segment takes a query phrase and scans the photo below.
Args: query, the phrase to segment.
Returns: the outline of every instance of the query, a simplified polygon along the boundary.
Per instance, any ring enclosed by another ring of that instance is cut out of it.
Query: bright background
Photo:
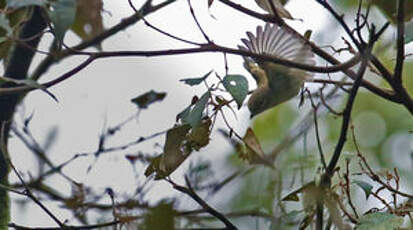
[[[169,93],[164,101],[150,106],[147,110],[141,111],[137,119],[127,125],[106,144],[116,146],[171,128],[175,122],[175,116],[189,104],[193,95],[201,95],[205,90],[204,86],[190,87],[182,83],[179,79],[201,76],[213,69],[222,76],[225,72],[223,55],[215,52],[174,56],[147,58],[139,57],[113,58],[98,60],[70,79],[50,89],[59,100],[58,104],[42,92],[36,91],[29,94],[15,116],[16,123],[21,125],[21,116],[33,115],[30,127],[33,134],[41,144],[45,142],[48,133],[53,129],[57,129],[56,138],[47,155],[58,165],[79,153],[92,153],[96,150],[99,136],[103,128],[116,125],[137,112],[136,106],[129,100],[152,89]],[[405,131],[413,128],[413,123],[402,107],[391,105],[374,96],[361,96],[355,112],[354,122],[359,129],[360,144],[368,153],[375,154],[374,163],[384,167],[399,166],[405,175],[412,171],[411,154],[413,150],[413,138]],[[92,186],[97,193],[104,193],[109,186],[118,194],[133,194],[138,180],[144,181],[144,165],[137,165],[138,178],[134,175],[131,164],[123,157],[129,153],[161,153],[164,141],[164,136],[151,141],[147,141],[125,151],[105,154],[96,160],[93,155],[79,158],[62,171],[78,182]],[[245,31],[255,31],[256,26],[264,24],[217,2],[209,9],[205,1],[194,1],[195,12],[201,24],[212,40],[218,44],[235,48],[245,36]],[[303,21],[288,21],[290,25],[302,34],[309,29],[313,30],[312,38],[321,46],[344,47],[337,25],[315,1],[306,1],[305,7],[302,0],[291,0],[285,7],[292,15]],[[102,43],[105,51],[125,50],[159,50],[188,46],[155,32],[140,22]],[[186,1],[181,0],[151,15],[147,19],[155,26],[173,34],[191,40],[204,41],[193,20]],[[298,111],[296,99],[255,121],[254,127],[266,150],[272,149],[271,141],[282,136],[308,109],[308,104]],[[192,155],[171,177],[182,184],[182,174],[191,161],[196,162],[199,158],[212,160],[213,168],[218,170],[215,178],[231,171],[227,161],[232,147],[218,132],[212,132],[211,144],[201,151]],[[49,226],[55,223],[33,203],[23,206],[13,203],[12,222],[35,226]],[[17,138],[10,138],[10,150],[15,166],[28,177],[29,173],[36,174],[37,170],[34,157]],[[133,13],[126,1],[114,1],[104,0],[104,24],[107,29]],[[327,153],[335,143],[339,119],[328,118],[319,122]],[[82,57],[73,57],[53,66],[41,80],[43,82],[53,79],[83,61]],[[252,125],[247,107],[243,105],[235,118],[230,112],[226,113],[238,133],[243,134],[248,126]],[[242,74],[249,78],[251,90],[256,86],[242,66],[242,57],[228,55],[229,73]],[[153,200],[178,194],[165,182],[155,182],[151,195]],[[231,198],[242,200],[238,197],[251,181],[239,182],[217,197],[221,199]],[[56,176],[47,180],[47,184],[53,185],[64,194],[71,194],[70,184],[60,182],[62,177]],[[44,202],[59,218],[73,220],[69,212],[52,202]],[[81,40],[69,31],[64,42],[69,45],[75,45]],[[243,6],[262,12],[252,0],[241,1]],[[51,39],[50,35],[43,39],[39,49],[46,50]],[[218,208],[226,209],[227,203],[212,199],[212,203]],[[264,129],[276,121],[284,127]],[[315,146],[311,131],[308,138],[310,146]],[[193,204],[186,196],[181,203],[185,208],[187,202]],[[389,38],[394,37],[394,29],[385,34]],[[355,11],[347,10],[350,22]],[[33,67],[45,56],[38,55]],[[215,130],[224,126],[222,121],[218,121]],[[346,60],[347,55],[337,55],[339,59]],[[260,185],[253,192],[260,195]],[[311,172],[318,166],[315,159]],[[380,100],[375,105],[371,105],[371,100]],[[378,16],[378,25],[385,20]],[[27,199],[13,195],[16,200]],[[301,149],[302,144],[297,144],[296,148]],[[407,68],[413,69],[410,61]],[[10,180],[17,181],[13,174]],[[93,164],[92,171],[86,171]],[[373,11],[373,15],[378,15],[378,11]],[[318,60],[318,65],[326,64]]]

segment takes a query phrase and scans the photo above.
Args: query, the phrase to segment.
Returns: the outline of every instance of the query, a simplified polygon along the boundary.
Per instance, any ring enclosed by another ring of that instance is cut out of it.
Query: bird
[[[244,60],[244,66],[256,81],[257,87],[252,93],[247,103],[247,105],[251,113],[250,118],[251,118],[292,98],[297,95],[304,84],[304,82],[312,79],[313,73],[306,71],[278,64],[249,57],[243,56]],[[251,32],[246,33],[248,38],[241,39],[243,45],[237,46],[241,50],[251,52],[257,54],[263,54],[303,64],[311,65],[315,65],[314,55],[308,43],[301,37],[290,30],[274,24],[266,23],[265,27],[259,26],[257,27],[255,35]]]
[[[255,0],[258,6],[270,14],[274,14],[271,6],[270,1],[272,1],[275,8],[277,12],[280,17],[289,19],[293,19],[291,15],[278,0]]]
[[[381,12],[387,17],[392,24],[397,24],[397,1],[379,0],[371,0],[371,3],[377,7],[378,7]],[[408,22],[412,20],[413,18],[413,0],[409,0],[404,2],[404,22]]]

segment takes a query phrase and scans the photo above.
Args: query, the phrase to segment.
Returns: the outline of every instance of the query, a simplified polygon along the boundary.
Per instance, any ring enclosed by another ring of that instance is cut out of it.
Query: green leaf
[[[184,147],[184,142],[191,127],[188,123],[184,125],[177,126],[167,131],[166,138],[164,148],[164,153],[157,157],[155,157],[145,171],[145,175],[149,177],[152,173],[156,173],[155,179],[157,180],[162,179],[168,176],[178,168],[182,163],[189,155],[191,152],[191,150]]]
[[[403,218],[395,215],[393,214],[381,212],[377,212],[375,213],[371,213],[361,217],[358,222],[355,229],[358,230],[390,230],[399,228],[403,223]]]
[[[75,19],[76,13],[76,0],[58,0],[56,1],[51,3],[52,9],[49,13],[50,18],[53,23],[55,35],[58,41],[62,42],[65,34],[67,30],[71,27]]]
[[[143,216],[143,220],[142,222],[137,229],[146,230],[153,230],[158,229],[171,230],[175,229],[175,224],[174,220],[177,213],[173,207],[173,203],[169,202],[165,200],[160,201],[156,206],[149,208],[145,214]]]
[[[179,81],[185,82],[183,83],[187,84],[191,86],[194,86],[199,84],[203,82],[213,71],[214,70],[211,70],[202,77],[200,78],[190,78],[182,79]]]
[[[223,80],[223,84],[226,89],[232,96],[235,100],[238,106],[238,109],[240,109],[248,93],[248,82],[246,78],[244,76],[240,75],[226,75]]]
[[[46,0],[7,0],[7,6],[11,8],[18,8],[35,5],[40,6],[44,6],[46,4]]]
[[[413,21],[411,21],[405,24],[405,42],[404,40],[405,44],[411,43],[409,42],[413,41]]]
[[[360,187],[364,192],[366,197],[366,201],[367,200],[369,196],[372,192],[373,186],[366,182],[358,180],[354,180],[353,183]]]
[[[0,28],[4,29],[6,31],[6,35],[8,36],[12,35],[12,31],[13,32],[9,22],[9,20],[4,13],[0,13]]]
[[[145,176],[147,177],[153,174],[154,173],[159,171],[161,159],[162,159],[162,154],[158,156],[153,158],[150,163],[148,167],[146,169],[144,173]]]
[[[176,119],[177,123],[180,118],[184,123],[184,121],[189,115],[191,111],[191,106],[193,105],[190,105],[178,114],[177,113]]]
[[[179,119],[180,117],[182,121],[185,124],[189,124],[193,127],[197,127],[202,119],[203,111],[204,111],[210,96],[210,92],[209,91],[205,93],[204,93],[202,97],[195,104],[191,110],[191,106],[187,108],[179,114],[178,115]]]
[[[6,37],[0,37],[0,44],[8,40],[8,38]]]
[[[165,98],[166,94],[165,92],[157,92],[153,90],[150,91],[145,93],[139,96],[132,99],[131,98],[131,102],[137,105],[140,109],[144,109],[148,107],[151,104],[158,101],[162,101]]]

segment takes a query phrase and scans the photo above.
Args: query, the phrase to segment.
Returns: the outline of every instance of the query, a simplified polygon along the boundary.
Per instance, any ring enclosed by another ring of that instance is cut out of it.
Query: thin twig
[[[166,36],[176,40],[182,42],[192,45],[196,45],[198,46],[202,44],[200,43],[194,42],[177,36],[167,32],[157,27],[152,24],[143,16],[141,18],[147,26],[162,34],[166,35]],[[128,0],[130,7],[134,10],[136,15],[138,15],[142,12],[138,11],[134,5],[133,6],[132,0]]]
[[[176,184],[170,180],[168,180],[173,186],[173,188],[185,194],[186,194],[196,201],[203,209],[209,213],[214,216],[222,222],[224,223],[228,230],[235,230],[238,228],[230,222],[223,214],[217,211],[208,205],[202,198],[198,196],[192,188],[187,177],[185,177],[185,180],[188,187],[181,186]]]
[[[64,227],[64,225],[50,210],[37,199],[31,191],[29,187],[25,182],[23,178],[15,167],[8,155],[7,147],[6,144],[4,136],[0,136],[0,152],[2,152],[4,158],[10,166],[20,181],[23,186],[24,186],[25,190],[23,193],[39,206],[49,217],[61,227]],[[0,133],[5,133],[6,122],[2,122],[1,127]]]
[[[313,110],[314,124],[316,137],[317,143],[318,148],[321,162],[324,170],[327,168],[327,165],[325,160],[324,153],[322,148],[321,141],[319,133],[318,121],[317,108],[318,108],[314,102],[312,98],[311,94],[307,88],[306,91],[308,93],[309,97]]]
[[[191,0],[187,0],[188,5],[190,10],[190,12],[198,28],[207,42],[208,43],[212,43],[212,42],[200,24],[195,14],[194,10],[192,6]]]

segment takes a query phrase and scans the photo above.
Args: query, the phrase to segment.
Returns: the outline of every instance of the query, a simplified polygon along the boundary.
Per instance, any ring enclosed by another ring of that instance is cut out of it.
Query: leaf
[[[354,180],[353,183],[360,187],[364,192],[366,197],[366,201],[372,192],[373,186],[370,184],[366,182],[358,180]]]
[[[179,81],[185,82],[183,83],[187,84],[191,86],[194,86],[199,84],[203,82],[213,71],[214,70],[211,70],[202,77],[200,78],[188,78],[182,79]]]
[[[251,128],[248,128],[248,129],[244,137],[243,136],[243,140],[247,147],[248,148],[252,151],[259,156],[264,157],[264,153],[255,134]]]
[[[103,9],[103,4],[102,0],[77,0],[76,18],[71,28],[74,33],[75,33],[84,40],[90,39],[90,38],[94,37],[99,34],[104,30],[103,21],[101,13]]]
[[[164,153],[152,159],[150,164],[145,171],[145,176],[149,176],[154,173],[156,173],[155,180],[163,179],[168,176],[176,170],[194,150],[198,151],[209,143],[210,127],[213,122],[209,119],[204,119],[200,125],[193,127],[189,124],[185,124],[177,126],[167,131],[164,149]]]
[[[254,164],[262,164],[270,167],[273,168],[273,165],[266,158],[264,153],[259,142],[252,129],[250,128],[249,127],[245,135],[242,139],[246,147],[246,152],[240,157],[246,159],[249,163]]]
[[[159,156],[155,157],[145,171],[145,176],[149,176],[154,173],[156,173],[155,179],[157,180],[162,179],[168,176],[179,167],[179,166],[189,155],[192,150],[185,148],[185,142],[188,133],[191,128],[192,127],[188,124],[177,126],[167,131],[165,143],[164,148],[164,153]]]
[[[312,34],[313,31],[311,30],[306,30],[303,36],[305,37],[303,38],[307,38],[305,39],[310,40],[310,38]]]
[[[197,151],[209,144],[210,137],[210,127],[212,123],[211,119],[207,119],[202,121],[202,123],[198,126],[193,128],[190,133],[188,137],[188,141],[191,147]]]
[[[193,105],[190,105],[178,114],[177,114],[176,118],[176,122],[178,122],[180,119],[183,120],[187,117],[188,117],[188,116],[191,111],[191,106]]]
[[[147,177],[158,171],[159,171],[160,162],[162,158],[162,154],[152,159],[150,164],[149,165],[146,169],[144,173],[145,176]]]
[[[53,24],[54,28],[54,32],[57,40],[61,42],[63,41],[64,36],[66,32],[72,25],[75,19],[76,13],[76,0],[58,0],[56,1],[51,3],[52,9],[53,10],[49,11],[49,16]]]
[[[44,6],[46,4],[46,0],[7,0],[7,7],[14,8],[18,8],[35,5],[40,6]]]
[[[12,30],[11,26],[10,25],[9,20],[4,13],[0,13],[0,28],[4,29],[6,32],[6,36],[11,36],[13,31]]]
[[[238,109],[240,109],[248,93],[248,82],[246,78],[244,76],[240,75],[226,75],[223,80],[223,84],[226,89],[232,96],[235,100],[238,106]]]
[[[281,200],[283,201],[292,201],[297,202],[299,201],[298,192],[294,192],[296,193],[291,193],[286,196]]]
[[[209,91],[205,93],[204,93],[202,97],[196,102],[192,109],[191,110],[192,105],[188,107],[177,116],[177,117],[181,119],[184,124],[189,124],[193,127],[196,127],[200,122],[202,118],[203,112],[204,111],[210,96],[210,92]]]
[[[158,101],[162,101],[165,98],[166,94],[165,92],[157,92],[153,90],[150,91],[145,93],[139,96],[132,99],[131,98],[131,102],[135,104],[141,109],[146,109],[151,104]]]
[[[295,201],[295,202],[299,201],[298,193],[299,194],[303,192],[303,191],[312,187],[315,185],[314,181],[312,181],[295,190],[287,195],[283,198],[282,197],[281,201]]]
[[[28,9],[21,9],[17,10],[11,9],[3,12],[6,14],[0,13],[0,41],[1,39],[0,48],[0,59],[7,57],[10,49],[14,43],[12,38],[16,37],[18,32],[21,27],[21,25],[27,21],[30,13]],[[2,7],[6,7],[5,0],[2,0],[0,6]]]
[[[164,148],[164,153],[160,163],[160,169],[168,175],[169,175],[186,159],[190,152],[190,150],[185,148],[184,143],[187,137],[186,136],[191,128],[191,126],[187,124],[178,126],[168,130]]]
[[[404,43],[407,44],[411,42],[412,40],[413,42],[413,21],[411,21],[405,24],[405,39]]]
[[[173,207],[173,203],[163,200],[156,205],[156,206],[149,208],[143,217],[144,217],[142,222],[137,229],[144,230],[155,230],[160,229],[167,230],[171,230],[175,229],[175,224],[174,220],[177,213]]]
[[[358,222],[355,229],[358,230],[390,230],[399,228],[403,223],[403,218],[395,215],[393,214],[381,212],[377,212],[375,213],[371,213],[361,217]]]
[[[0,44],[8,40],[8,38],[6,37],[0,37]]]

